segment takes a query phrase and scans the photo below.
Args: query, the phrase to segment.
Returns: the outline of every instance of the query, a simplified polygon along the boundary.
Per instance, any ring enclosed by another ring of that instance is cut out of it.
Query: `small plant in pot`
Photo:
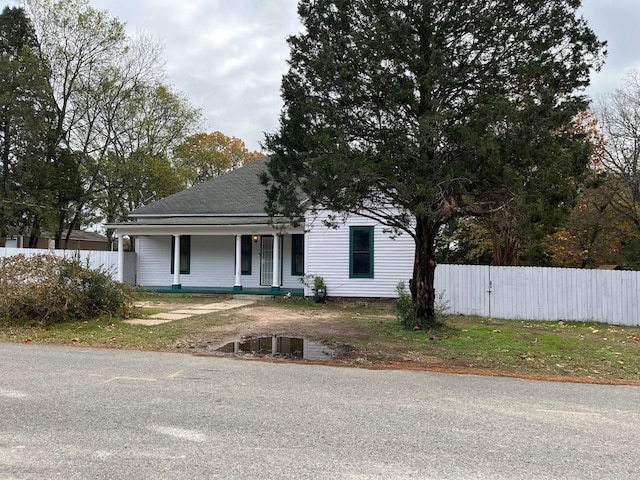
[[[305,275],[300,278],[300,282],[313,291],[314,298],[317,303],[326,301],[326,286],[323,277],[316,275]]]
[[[317,303],[326,301],[326,286],[323,277],[319,276],[315,276],[313,283],[314,297]]]

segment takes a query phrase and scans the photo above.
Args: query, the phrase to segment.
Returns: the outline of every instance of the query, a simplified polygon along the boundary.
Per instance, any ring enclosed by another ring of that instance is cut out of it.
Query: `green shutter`
[[[241,275],[251,275],[252,265],[252,235],[241,235]]]
[[[191,242],[191,235],[185,235],[180,237],[180,274],[190,274],[190,264]],[[175,273],[174,272],[174,264],[175,242],[175,238],[173,235],[171,238],[172,243],[171,246],[171,274]]]
[[[304,275],[304,234],[293,234],[291,237],[291,276],[300,276]]]

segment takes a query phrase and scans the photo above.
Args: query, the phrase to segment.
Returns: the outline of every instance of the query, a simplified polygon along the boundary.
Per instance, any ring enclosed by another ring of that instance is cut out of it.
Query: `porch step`
[[[240,294],[235,294],[231,297],[234,299],[248,300],[255,301],[259,301],[270,300],[274,298],[275,297],[271,294],[262,295]]]

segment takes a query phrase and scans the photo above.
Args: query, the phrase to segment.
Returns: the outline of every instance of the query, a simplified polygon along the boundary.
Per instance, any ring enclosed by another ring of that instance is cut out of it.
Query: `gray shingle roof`
[[[130,217],[161,216],[195,216],[222,215],[243,216],[248,215],[257,216],[266,215],[264,209],[266,198],[264,187],[260,182],[260,174],[267,169],[268,157],[249,164],[225,174],[202,183],[137,209],[130,213]]]
[[[103,242],[107,243],[107,237],[100,234],[96,232],[85,231],[75,230],[71,230],[70,240],[84,241]],[[68,231],[64,231],[62,237],[64,239]]]

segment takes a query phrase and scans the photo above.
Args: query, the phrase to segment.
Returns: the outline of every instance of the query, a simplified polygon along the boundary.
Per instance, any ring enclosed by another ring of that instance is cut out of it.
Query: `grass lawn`
[[[372,334],[366,342],[358,341],[354,346],[372,360],[389,358],[393,353],[407,363],[457,366],[472,369],[537,376],[565,376],[598,379],[617,379],[640,380],[640,328],[580,322],[551,322],[500,320],[463,316],[443,316],[444,326],[425,332],[421,331],[413,332],[402,329],[397,323],[381,321],[366,322],[358,319],[352,320],[367,326]]]
[[[572,377],[586,381],[640,381],[640,327],[625,327],[593,323],[514,321],[465,316],[440,316],[445,325],[429,331],[408,331],[399,324],[393,310],[367,305],[315,304],[300,300],[292,301],[274,300],[260,303],[260,308],[279,316],[283,312],[296,318],[315,339],[333,346],[349,346],[347,355],[337,362],[355,366],[406,368],[419,368],[480,373],[549,377]],[[217,332],[233,333],[237,327],[250,325],[249,307],[212,313],[153,326],[130,325],[118,318],[104,317],[84,322],[66,322],[44,325],[38,323],[22,324],[0,320],[0,341],[179,351],[182,344],[203,344],[221,338]],[[144,316],[188,304],[221,301],[226,297],[158,295],[135,297],[145,305],[133,312],[135,316]]]

